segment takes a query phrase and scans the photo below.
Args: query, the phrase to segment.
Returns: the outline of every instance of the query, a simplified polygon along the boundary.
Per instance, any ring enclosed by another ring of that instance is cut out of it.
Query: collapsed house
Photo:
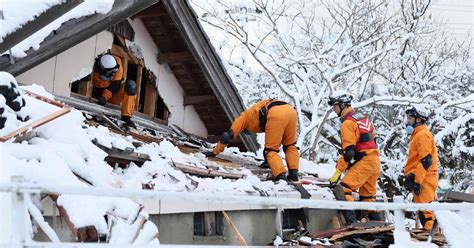
[[[9,118],[10,127],[28,127],[16,132],[13,128],[1,130],[0,135],[9,137],[1,146],[6,155],[1,159],[8,165],[12,175],[22,175],[24,181],[65,186],[154,190],[158,191],[219,193],[267,197],[335,200],[325,180],[331,173],[329,166],[302,160],[303,190],[283,182],[276,184],[265,179],[270,170],[258,167],[262,162],[255,154],[241,152],[258,150],[255,136],[242,135],[222,154],[215,158],[206,158],[200,152],[208,150],[244,108],[242,101],[187,1],[111,1],[108,9],[72,17],[49,32],[36,48],[17,51],[13,45],[77,7],[83,1],[67,1],[50,6],[31,23],[5,37],[0,51],[10,50],[10,55],[20,55],[24,52],[26,56],[1,56],[0,70],[12,73],[21,86],[26,104],[24,111],[31,119],[28,123]],[[35,213],[39,212],[55,233],[44,231],[44,222],[32,238],[37,241],[86,242],[103,242],[119,244],[132,244],[162,243],[166,244],[263,245],[271,243],[276,236],[308,245],[332,245],[352,235],[391,232],[394,227],[387,223],[333,231],[324,233],[328,229],[341,228],[341,220],[336,210],[295,208],[283,209],[272,206],[223,203],[192,203],[184,201],[46,194],[37,194],[31,201],[28,210],[36,223],[41,223],[41,218]],[[90,75],[95,56],[109,50],[121,57],[128,78],[134,79],[138,86],[135,120],[139,127],[137,131],[125,131],[120,127],[119,106],[109,104],[104,107],[98,106],[92,97]],[[374,241],[377,237],[364,237],[359,245]],[[385,244],[393,241],[393,235],[383,240]]]

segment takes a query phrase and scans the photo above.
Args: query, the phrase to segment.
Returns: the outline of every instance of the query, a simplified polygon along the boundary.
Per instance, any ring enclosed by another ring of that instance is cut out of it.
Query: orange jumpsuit
[[[93,83],[94,88],[102,91],[101,94],[107,102],[114,104],[121,104],[121,115],[131,117],[134,111],[136,99],[136,95],[128,95],[125,91],[125,83],[123,83],[123,70],[122,61],[120,57],[113,55],[119,67],[117,71],[111,80],[103,80],[100,76],[99,72],[94,72],[92,77]],[[114,81],[120,81],[121,83],[120,87],[118,91],[114,93],[108,88],[112,83]]]
[[[297,114],[294,108],[288,104],[272,106],[267,113],[267,121],[265,127],[265,142],[266,158],[273,175],[277,176],[286,171],[281,158],[278,153],[281,144],[283,145],[288,169],[299,170],[299,152],[295,145],[297,140]],[[259,111],[275,100],[269,99],[259,101],[248,109],[241,113],[241,115],[235,119],[231,127],[234,139],[244,130],[251,132],[262,132],[260,126]],[[221,153],[227,145],[219,142],[212,152],[216,155]]]
[[[379,152],[377,148],[373,149],[368,149],[356,150],[356,152],[363,152],[367,155],[364,156],[350,168],[340,183],[345,193],[347,201],[355,201],[351,193],[359,190],[360,201],[375,202],[376,186],[377,181],[380,175],[380,165]],[[357,122],[351,118],[347,118],[345,117],[353,111],[352,107],[346,107],[341,114],[341,119],[344,120],[341,126],[341,137],[342,147],[344,150],[351,145],[356,146],[360,139],[360,131]],[[343,156],[341,155],[337,162],[337,169],[342,172],[348,168],[349,163],[345,161]],[[375,128],[372,133],[373,138],[375,138]]]
[[[416,127],[410,139],[408,158],[404,171],[405,177],[412,173],[415,175],[415,184],[419,184],[421,187],[420,194],[418,195],[414,193],[413,201],[416,203],[429,203],[436,199],[436,192],[438,185],[438,158],[436,145],[433,136],[426,125],[423,124]],[[433,211],[424,210],[426,211],[421,211],[420,219],[425,230],[431,230],[432,226],[433,226],[435,217]],[[428,155],[431,155],[432,161],[431,165],[426,170],[421,161]]]

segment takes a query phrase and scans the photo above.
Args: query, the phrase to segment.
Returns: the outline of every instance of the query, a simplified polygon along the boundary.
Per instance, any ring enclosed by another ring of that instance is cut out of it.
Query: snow
[[[27,206],[29,213],[42,229],[50,239],[53,243],[59,243],[60,241],[57,235],[54,231],[44,219],[43,216],[38,208],[32,203],[31,197],[29,194],[26,198],[25,196],[25,202]]]
[[[32,48],[36,50],[39,49],[41,43],[52,31],[56,30],[64,23],[69,20],[98,13],[105,14],[109,12],[113,6],[114,0],[103,0],[99,1],[93,0],[84,0],[84,2],[80,4],[65,14],[55,20],[35,33],[16,45],[11,49],[11,53],[14,57],[21,58],[27,56],[26,51]],[[2,26],[0,37],[2,40],[7,34],[15,31],[28,21],[34,19],[34,16],[46,11],[50,7],[63,1],[56,0],[26,1],[17,1],[9,0],[7,1],[2,1],[2,7],[4,14],[5,20],[1,20],[0,26]],[[25,8],[25,4],[28,4],[28,8]],[[3,28],[5,24],[5,31]]]
[[[89,75],[93,72],[93,68],[90,66],[91,67],[81,68],[81,70],[80,70],[78,75],[72,78],[72,80],[73,82],[81,79]]]
[[[468,244],[474,244],[474,227],[473,223],[474,219],[474,208],[469,210],[461,211],[460,213],[456,213],[451,211],[443,210],[435,210],[435,215],[444,234],[447,240],[450,247],[457,248],[464,248]]]
[[[276,237],[273,242],[274,247],[279,247],[282,243],[283,245],[283,241],[281,237],[280,236],[276,236]]]
[[[22,176],[28,182],[43,184],[55,183],[58,188],[71,186],[83,188],[84,191],[93,187],[97,190],[115,188],[119,188],[141,190],[144,184],[152,184],[155,191],[183,192],[192,191],[206,194],[218,193],[236,195],[259,195],[254,186],[274,196],[282,192],[296,192],[293,187],[284,182],[276,183],[269,181],[263,182],[248,169],[244,168],[235,169],[227,168],[226,171],[245,174],[245,178],[234,181],[218,177],[213,179],[188,175],[172,167],[174,162],[203,168],[207,166],[221,167],[218,163],[207,160],[202,153],[183,154],[173,143],[166,139],[159,143],[143,144],[136,149],[131,136],[125,137],[112,133],[103,126],[89,126],[84,124],[84,118],[81,112],[73,109],[71,112],[34,130],[35,138],[15,144],[10,140],[3,144],[2,164],[14,175]],[[112,238],[125,237],[126,230],[132,230],[132,222],[141,206],[138,201],[118,197],[74,195],[63,194],[58,197],[57,204],[64,207],[76,228],[92,225],[102,234],[108,233],[108,227],[103,216],[108,215],[114,216],[117,220],[113,232],[124,233]],[[140,167],[132,163],[127,169],[112,168],[103,161],[107,154],[92,143],[93,139],[105,147],[122,149],[131,148],[137,152],[147,154],[151,160],[146,162]],[[27,122],[15,122],[16,128],[23,126],[58,110],[59,108],[25,95],[26,105],[24,110],[32,119]],[[141,244],[148,242],[159,242],[155,237],[158,231],[150,222],[146,223],[136,242]],[[334,168],[328,165],[320,166],[306,160],[302,160],[302,170],[328,176]],[[310,184],[307,189],[313,194],[319,194],[328,199],[334,199],[329,189]],[[250,153],[238,153],[237,149],[229,148],[222,155],[233,156],[242,159],[254,161],[255,155]],[[46,92],[43,87],[36,85],[19,87],[21,88],[54,99],[53,95]]]
[[[65,0],[38,0],[34,1],[20,0],[2,0],[0,3],[0,10],[2,10],[4,19],[0,19],[0,25],[3,29],[0,29],[0,44],[6,36],[11,33],[18,29],[29,21],[33,20],[43,12],[56,5],[61,4]],[[28,8],[24,8],[27,3]]]
[[[149,221],[146,221],[144,225],[142,230],[137,238],[133,244],[136,245],[144,245],[154,241],[158,234],[158,230],[156,226],[154,225]],[[158,243],[156,244],[159,244],[159,241],[157,240]]]

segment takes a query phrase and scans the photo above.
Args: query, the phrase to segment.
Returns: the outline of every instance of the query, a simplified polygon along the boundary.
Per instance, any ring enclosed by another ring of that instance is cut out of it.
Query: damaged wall
[[[111,48],[113,40],[113,34],[107,31],[103,31],[98,34],[61,53],[20,75],[16,77],[17,81],[22,84],[31,84],[35,83],[44,86],[46,90],[55,94],[66,96],[70,96],[70,83],[85,76],[91,72],[93,65],[95,56],[106,51]]]
[[[112,47],[113,39],[113,34],[107,30],[102,32],[88,39],[18,76],[17,81],[22,84],[31,84],[35,83],[44,86],[46,90],[55,94],[66,96],[70,95],[70,83],[85,76],[91,72],[96,55],[103,53]],[[157,60],[158,48],[139,18],[130,21],[135,32],[135,43],[141,48],[144,56],[145,66],[157,75],[157,84],[159,93],[168,107],[171,115],[168,121],[188,132],[203,137],[207,137],[207,130],[204,124],[195,110],[193,106],[184,106],[183,101],[184,92],[171,71],[167,66],[158,64]]]
[[[193,213],[180,213],[176,214],[150,214],[149,220],[156,224],[159,230],[159,239],[162,244],[182,244],[205,245],[240,245],[238,240],[226,222],[223,236],[194,236],[194,232]],[[248,245],[265,245],[272,242],[276,235],[275,209],[264,209],[262,210],[232,211],[227,211],[227,213],[238,229],[246,241]],[[310,218],[308,224],[308,229],[313,232],[326,230],[332,228],[331,223],[331,218],[337,214],[337,211],[333,210],[310,209],[309,214]],[[58,215],[56,218],[56,224],[53,224],[53,217],[48,214],[45,219],[57,233],[62,242],[75,242],[75,238],[64,221]],[[34,239],[38,241],[50,241],[41,230],[35,235]]]
[[[144,54],[145,66],[155,73],[157,76],[158,91],[169,108],[171,115],[169,120],[170,124],[174,124],[186,131],[202,137],[207,137],[207,130],[204,124],[195,110],[193,106],[183,106],[183,100],[184,92],[172,72],[167,65],[160,65],[157,61],[158,49],[152,38],[139,18],[136,18],[130,21],[135,32],[135,40],[133,43],[138,44]]]

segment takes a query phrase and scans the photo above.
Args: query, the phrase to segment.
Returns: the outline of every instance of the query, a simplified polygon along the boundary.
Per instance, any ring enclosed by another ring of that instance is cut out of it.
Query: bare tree
[[[297,110],[300,125],[298,142],[302,155],[312,160],[316,160],[339,145],[335,118],[326,103],[327,96],[336,90],[346,90],[356,97],[356,102],[353,106],[370,114],[376,125],[380,144],[385,161],[394,159],[400,162],[406,149],[406,142],[401,131],[404,125],[403,106],[417,104],[433,110],[435,117],[431,123],[432,130],[439,131],[453,119],[471,113],[473,89],[468,82],[473,79],[467,67],[470,56],[470,40],[459,43],[452,40],[441,24],[434,22],[429,15],[430,1],[402,0],[398,3],[389,0],[377,1],[348,0],[334,1],[307,1],[285,0],[275,1],[255,0],[246,2],[245,7],[256,10],[251,14],[255,21],[251,24],[244,20],[241,12],[223,11],[237,8],[231,1],[221,1],[213,5],[205,5],[200,1],[195,1],[196,8],[207,14],[201,20],[210,27],[217,28],[237,42],[223,41],[222,45],[238,44],[237,48],[246,50],[251,57],[243,63],[234,57],[228,59],[230,68],[246,75],[238,80],[244,95],[253,97],[252,101],[267,94],[269,90],[279,89],[279,97],[292,102]],[[456,108],[456,115],[446,114]]]

